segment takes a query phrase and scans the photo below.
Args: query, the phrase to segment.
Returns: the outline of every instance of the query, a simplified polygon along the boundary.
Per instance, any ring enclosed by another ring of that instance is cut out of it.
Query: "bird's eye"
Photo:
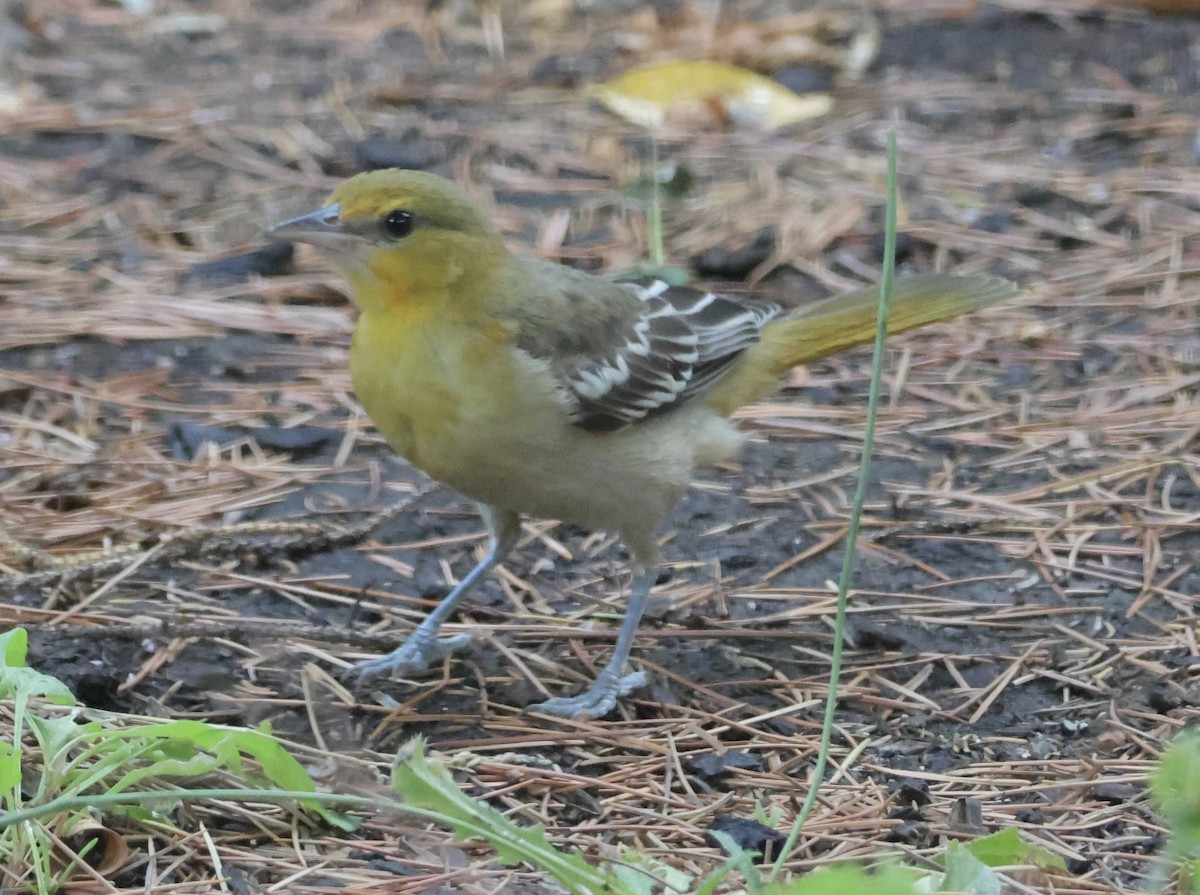
[[[382,220],[383,229],[388,236],[397,240],[406,237],[412,232],[414,225],[414,217],[411,212],[401,209],[397,209],[388,213]]]

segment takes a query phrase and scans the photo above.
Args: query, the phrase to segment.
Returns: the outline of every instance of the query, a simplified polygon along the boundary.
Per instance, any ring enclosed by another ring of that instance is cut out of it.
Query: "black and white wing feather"
[[[558,372],[576,401],[575,424],[592,432],[615,431],[683,404],[717,380],[748,347],[759,341],[762,326],[781,312],[779,306],[743,300],[655,281],[620,284],[641,302],[619,331],[611,333],[602,350],[559,359]]]

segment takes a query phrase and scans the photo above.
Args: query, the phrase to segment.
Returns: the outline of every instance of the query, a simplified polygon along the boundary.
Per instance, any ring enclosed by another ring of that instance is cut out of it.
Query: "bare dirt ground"
[[[832,87],[833,113],[776,134],[736,130],[661,136],[658,160],[686,167],[696,183],[664,209],[667,252],[704,282],[793,304],[861,283],[879,267],[886,127],[897,127],[902,158],[902,274],[937,268],[1008,275],[1028,290],[1024,301],[893,340],[868,513],[856,578],[833,771],[792,867],[891,852],[918,859],[941,840],[1015,826],[1069,862],[1057,892],[1137,891],[1162,840],[1143,786],[1162,744],[1196,715],[1200,384],[1200,177],[1195,166],[1200,22],[1080,6],[1041,16],[1014,4],[883,3],[880,56],[857,82],[809,58],[757,58],[802,25],[782,4],[726,2],[718,28],[687,4],[499,5],[506,55],[495,55],[474,5],[369,2],[159,2],[145,18],[108,4],[9,4],[0,32],[0,313],[0,524],[9,540],[0,623],[30,628],[34,666],[63,678],[95,708],[259,724],[334,756],[313,766],[329,788],[370,789],[400,743],[420,732],[439,750],[478,758],[462,776],[466,790],[592,854],[620,843],[696,872],[720,861],[702,835],[718,815],[752,818],[756,802],[791,819],[809,784],[831,647],[832,592],[861,443],[869,351],[856,351],[796,373],[789,389],[741,414],[751,438],[738,463],[707,473],[663,530],[667,568],[634,655],[654,681],[608,721],[556,722],[522,713],[523,705],[580,688],[604,660],[626,579],[621,551],[609,538],[531,519],[523,547],[456,622],[478,634],[472,648],[424,677],[350,690],[339,674],[352,662],[391,648],[483,549],[482,525],[467,501],[436,489],[357,542],[270,531],[160,545],[161,536],[262,520],[349,526],[421,489],[423,479],[391,454],[355,404],[344,360],[353,318],[336,276],[303,248],[267,247],[263,226],[314,206],[338,179],[370,166],[421,166],[456,178],[488,205],[515,247],[600,271],[624,271],[646,253],[646,217],[628,189],[649,170],[649,137],[605,112],[578,89],[650,59],[715,55],[765,67],[786,81]],[[142,891],[152,861],[173,862],[179,892],[212,881],[211,854],[185,832],[203,820],[219,843],[225,871],[264,888],[294,875],[286,890],[549,891],[536,875],[396,818],[371,820],[354,838],[194,805],[113,886]],[[78,555],[110,546],[128,551],[108,565]],[[731,750],[750,756],[731,769],[713,759]]]

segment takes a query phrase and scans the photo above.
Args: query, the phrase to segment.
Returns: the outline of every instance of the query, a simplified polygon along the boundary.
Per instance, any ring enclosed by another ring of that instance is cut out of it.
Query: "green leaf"
[[[497,810],[464,794],[440,761],[426,757],[424,740],[418,737],[408,743],[398,756],[393,772],[393,786],[407,804],[436,814],[463,839],[484,839],[496,849],[499,859],[506,864],[526,863],[548,874],[574,895],[641,895],[642,887],[630,888],[625,882],[586,863],[579,855],[562,853],[549,842],[541,825],[519,827]]]
[[[43,764],[50,768],[66,767],[69,761],[69,753],[78,746],[81,741],[93,739],[102,732],[102,726],[97,722],[80,723],[73,715],[60,715],[56,717],[29,716],[28,720],[42,753]]]
[[[27,667],[0,668],[0,699],[13,697],[19,694],[25,698],[39,696],[56,705],[67,706],[75,705],[75,698],[67,686],[58,679]]]
[[[221,767],[250,782],[244,770],[243,754],[257,760],[269,785],[286,790],[316,792],[316,787],[307,771],[273,738],[259,732],[190,720],[178,720],[102,732],[102,737],[111,740],[140,738],[155,741],[154,749],[145,755],[152,763],[146,768],[130,772],[113,787],[126,788],[141,780],[154,776],[193,777]],[[300,803],[339,829],[352,830],[359,824],[356,820],[323,807],[318,802],[305,799]]]
[[[97,722],[80,724],[74,715],[45,717],[30,714],[25,718],[37,742],[37,754],[33,757],[42,765],[35,792],[30,803],[41,803],[64,794],[79,794],[95,781],[87,778],[94,773],[91,767],[94,763],[86,748],[80,751],[80,745],[92,740],[101,727]]]
[[[223,768],[240,776],[237,770],[226,767],[221,758],[208,752],[190,741],[164,741],[131,741],[129,745],[135,747],[126,764],[130,764],[121,776],[109,781],[105,787],[108,792],[122,792],[134,790],[145,781],[170,778],[196,779]],[[131,764],[135,757],[139,764]]]
[[[945,875],[937,891],[963,892],[972,895],[1001,895],[1002,885],[998,874],[972,853],[969,847],[953,840],[947,846],[944,856]]]
[[[761,891],[760,895],[845,895],[868,892],[872,895],[918,895],[917,880],[922,876],[917,871],[894,864],[887,864],[869,871],[860,865],[847,862],[811,873],[790,882],[771,884]]]
[[[990,835],[973,840],[966,845],[972,855],[989,867],[1025,865],[1066,870],[1066,864],[1063,858],[1042,847],[1028,843],[1021,839],[1017,828],[1007,828]]]
[[[1193,854],[1200,849],[1200,731],[1189,729],[1179,734],[1166,749],[1151,776],[1149,786],[1150,792],[1174,838],[1177,852],[1182,855]]]
[[[0,804],[7,804],[10,810],[14,810],[21,801],[20,790],[22,780],[21,751],[16,745],[5,742],[0,742]]]
[[[734,840],[728,833],[710,828],[706,833],[714,839],[728,856],[728,860],[730,865],[741,872],[751,892],[760,890],[762,886],[762,879],[756,862],[763,857],[759,852],[747,850]]]
[[[75,700],[68,687],[58,679],[26,666],[28,635],[24,628],[15,628],[0,635],[0,698],[42,696],[55,705],[73,705]]]
[[[622,853],[622,863],[611,865],[611,871],[615,879],[617,890],[635,895],[662,895],[665,887],[666,892],[691,892],[693,877],[685,872],[668,866],[644,853],[626,849]]]
[[[26,630],[18,627],[0,634],[0,668],[22,667],[26,666],[28,635]]]

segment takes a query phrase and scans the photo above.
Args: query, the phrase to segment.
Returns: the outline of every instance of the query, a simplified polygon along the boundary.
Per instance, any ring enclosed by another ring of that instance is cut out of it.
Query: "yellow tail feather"
[[[877,326],[878,288],[871,287],[817,301],[779,318],[763,328],[762,341],[751,348],[709,394],[709,405],[725,416],[741,406],[759,398],[776,387],[780,378],[791,368],[873,340]],[[888,332],[894,334],[966,313],[1018,295],[1014,284],[996,277],[931,274],[907,278],[896,283],[893,289]]]

